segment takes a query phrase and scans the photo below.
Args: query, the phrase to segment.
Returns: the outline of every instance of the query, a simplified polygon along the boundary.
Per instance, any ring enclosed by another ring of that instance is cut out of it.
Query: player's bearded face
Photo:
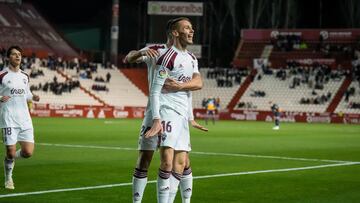
[[[193,44],[193,39],[194,31],[190,22],[186,20],[183,20],[179,22],[178,30],[177,31],[179,34],[179,39],[182,44],[187,44],[185,45],[192,44]]]
[[[21,63],[21,58],[22,58],[21,54],[18,50],[14,49],[12,49],[9,57],[9,61],[12,66],[15,67],[19,66]]]

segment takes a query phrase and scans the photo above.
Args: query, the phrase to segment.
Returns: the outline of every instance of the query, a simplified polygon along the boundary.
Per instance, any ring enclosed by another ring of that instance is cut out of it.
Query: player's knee
[[[185,167],[183,168],[190,168],[190,164],[191,166],[190,161],[189,157],[187,157],[185,163]]]
[[[176,159],[174,163],[174,167],[184,169],[186,167],[187,161],[186,159]]]
[[[184,163],[186,162],[178,162],[173,164],[175,165],[173,166],[174,170],[175,171],[179,173],[182,173],[183,169],[184,169],[186,164]]]
[[[33,155],[33,151],[31,150],[22,150],[21,152],[21,156],[24,158],[29,158]]]
[[[171,171],[172,167],[172,162],[170,161],[163,161],[161,164],[161,169],[167,171]]]

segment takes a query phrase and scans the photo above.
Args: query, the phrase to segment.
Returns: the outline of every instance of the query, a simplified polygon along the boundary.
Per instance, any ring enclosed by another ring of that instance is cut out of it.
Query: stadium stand
[[[239,88],[241,84],[244,80],[240,79],[248,74],[248,70],[234,70],[224,69],[213,70],[208,68],[203,68],[199,70],[202,76],[203,82],[203,87],[201,90],[193,92],[193,108],[203,108],[203,100],[209,98],[215,98],[220,97],[220,109],[225,109],[231,100],[233,96]],[[228,77],[225,75],[234,75]]]
[[[40,57],[46,57],[50,54],[51,55],[55,54],[61,56],[75,57],[79,55],[61,36],[30,4],[24,3],[20,6],[16,4],[8,4],[0,3],[1,22],[0,25],[0,45],[4,47],[8,47],[15,44],[21,44],[25,54],[28,55],[35,53]]]
[[[343,96],[340,102],[335,111],[337,113],[343,113],[360,114],[360,86],[358,81],[353,81]]]
[[[297,87],[289,88],[294,85],[294,81],[298,77],[294,76],[291,76],[283,80],[272,75],[267,75],[259,73],[244,94],[238,103],[237,109],[248,109],[269,111],[271,102],[276,103],[285,111],[312,112],[324,112],[329,104],[332,97],[337,91],[345,78],[343,76],[336,80],[330,80],[323,85],[322,89],[317,89],[309,88],[309,83],[304,83],[300,81],[295,85]],[[314,80],[314,76],[308,80]]]
[[[75,82],[76,80],[70,82],[67,78],[64,77],[56,71],[52,70],[47,67],[42,67],[39,59],[37,59],[33,66],[29,69],[25,69],[25,71],[30,77],[30,86],[33,92],[41,97],[41,103],[54,104],[59,104],[88,105],[103,105],[101,103],[82,90],[78,85],[75,87],[71,88],[71,82]],[[39,73],[41,74],[34,74],[34,72]]]
[[[101,65],[97,65],[98,67],[96,72],[92,72],[92,78],[80,77],[80,73],[76,73],[76,69],[64,69],[64,72],[70,77],[74,78],[78,77],[81,85],[88,91],[105,102],[106,104],[114,106],[146,106],[147,100],[146,95],[142,92],[120,71],[116,69],[104,69]],[[109,82],[106,82],[106,75],[109,73],[111,76]],[[95,81],[95,78],[104,78],[104,82],[99,81]]]

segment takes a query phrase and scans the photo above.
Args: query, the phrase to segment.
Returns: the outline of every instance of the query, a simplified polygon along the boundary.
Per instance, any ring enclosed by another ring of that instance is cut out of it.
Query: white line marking
[[[80,145],[60,144],[42,143],[36,143],[36,145],[50,146],[63,147],[78,148],[82,148],[99,149],[105,149],[120,150],[135,151],[138,149],[136,148],[115,147],[101,146],[87,145]]]
[[[301,158],[289,157],[275,156],[259,155],[245,154],[225,153],[207,152],[191,151],[191,154],[208,155],[223,156],[244,157],[256,158],[277,159],[287,160],[306,161],[320,162],[335,163],[347,163],[352,162],[357,163],[353,161],[333,160],[321,159]],[[66,147],[79,148],[100,149],[122,150],[132,151],[136,151],[139,149],[135,148],[117,147],[100,146],[88,145],[79,145],[61,144],[41,143],[35,143],[38,145],[49,146]]]
[[[206,175],[202,176],[194,177],[194,179],[201,179],[210,178],[221,177],[234,176],[245,175],[254,174],[265,173],[282,172],[297,171],[302,170],[306,170],[322,168],[334,167],[343,166],[360,164],[360,162],[347,162],[343,163],[340,163],[323,165],[311,166],[302,167],[294,168],[274,169],[268,170],[250,171],[246,172],[228,173],[224,174]]]
[[[345,163],[354,162],[352,161],[332,160],[322,159],[303,158],[287,157],[276,156],[262,155],[243,154],[224,153],[203,152],[193,152],[193,151],[190,153],[195,154],[214,155],[228,156],[243,157],[259,158],[274,159],[292,160],[303,161],[311,161],[320,162],[339,163]]]
[[[203,179],[212,178],[223,177],[234,176],[247,175],[256,174],[267,173],[286,172],[293,171],[308,170],[322,168],[334,167],[352,165],[360,164],[360,162],[348,162],[346,163],[329,164],[325,165],[309,166],[305,167],[291,168],[275,169],[269,170],[249,171],[233,173],[215,174],[213,175],[195,176],[194,179]],[[22,196],[35,195],[51,193],[55,193],[73,191],[91,190],[95,189],[99,189],[116,187],[120,187],[132,185],[131,181],[128,183],[110,184],[106,185],[92,186],[85,187],[71,188],[59,189],[49,190],[39,191],[20,193],[14,193],[10,194],[0,195],[0,198],[13,197]],[[148,183],[154,183],[157,181],[155,180],[150,180],[152,181],[148,181]]]

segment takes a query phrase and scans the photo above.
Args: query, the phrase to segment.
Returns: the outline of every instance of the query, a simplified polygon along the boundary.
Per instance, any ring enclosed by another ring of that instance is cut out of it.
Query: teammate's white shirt
[[[18,127],[25,128],[32,128],[32,122],[29,111],[27,101],[32,99],[33,96],[30,90],[29,85],[29,79],[28,75],[24,72],[19,69],[16,73],[8,68],[6,68],[0,72],[0,97],[4,96],[8,96],[11,98],[6,102],[0,102],[0,128]]]
[[[150,93],[150,101],[152,112],[153,119],[160,119],[160,108],[168,108],[172,109],[179,114],[186,118],[190,118],[189,113],[191,106],[191,95],[189,91],[167,92],[161,92],[162,87],[167,77],[173,78],[175,80],[180,83],[190,82],[194,73],[199,73],[198,68],[198,63],[196,57],[191,53],[187,51],[182,51],[173,46],[165,52],[157,61],[156,73],[155,74]],[[191,113],[192,115],[192,108]]]
[[[148,82],[149,94],[151,90],[151,84],[152,86],[154,76],[156,71],[156,62],[158,58],[159,57],[155,57],[155,58],[143,56],[141,60],[146,63],[147,67],[148,77]],[[165,44],[156,44],[146,47],[145,47],[139,51],[142,51],[152,49],[158,51],[160,56],[165,53],[168,49],[167,45]],[[150,100],[148,100],[146,110],[145,115],[149,115],[151,118],[151,109]]]

